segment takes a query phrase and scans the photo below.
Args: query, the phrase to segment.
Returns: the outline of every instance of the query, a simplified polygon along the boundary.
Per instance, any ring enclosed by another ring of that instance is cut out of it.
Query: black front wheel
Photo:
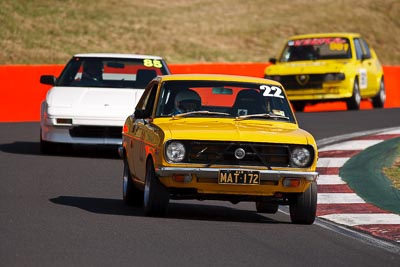
[[[378,94],[372,99],[372,103],[374,108],[383,108],[386,98],[386,92],[383,77],[380,82],[380,86]]]
[[[361,97],[360,93],[359,86],[357,79],[356,78],[354,82],[352,95],[346,102],[348,111],[349,110],[359,110],[361,101]]]
[[[56,150],[56,147],[52,143],[45,141],[41,139],[40,140],[40,153],[43,154],[49,155],[50,154],[54,154]]]
[[[292,102],[292,106],[295,111],[299,112],[303,112],[305,108],[306,104],[305,102],[299,101],[294,101],[296,102]]]
[[[147,161],[146,168],[145,186],[144,195],[144,211],[146,216],[165,216],[167,212],[169,201],[169,192],[167,188],[159,181],[154,169],[153,162],[150,160]]]
[[[312,182],[309,187],[306,191],[302,193],[297,195],[292,201],[289,207],[290,211],[290,216],[292,223],[299,224],[312,224],[315,220],[316,216],[317,204],[317,182]]]
[[[123,180],[123,202],[127,205],[133,205],[137,206],[142,205],[143,201],[143,192],[134,186],[127,159],[125,157],[124,161]]]
[[[43,154],[53,154],[55,151],[55,146],[54,144],[43,140],[42,137],[42,130],[40,130],[40,153]]]

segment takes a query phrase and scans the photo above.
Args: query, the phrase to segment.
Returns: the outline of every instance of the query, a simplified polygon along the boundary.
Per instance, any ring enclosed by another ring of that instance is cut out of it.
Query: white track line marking
[[[318,193],[318,198],[317,203],[320,204],[350,204],[365,203],[365,201],[355,193]]]
[[[318,150],[321,151],[340,150],[362,150],[379,143],[383,141],[384,140],[350,140],[352,141],[347,141],[345,142],[327,146],[320,149]]]
[[[398,129],[396,129],[389,131],[377,134],[377,135],[381,135],[394,134],[400,134],[400,128]]]
[[[317,184],[322,185],[330,185],[341,184],[345,184],[347,183],[343,181],[339,175],[319,175],[318,179],[317,180]]]
[[[330,157],[322,157],[324,158],[319,158],[317,163],[317,167],[342,167],[345,163],[345,162],[351,158],[347,157],[340,158]]]
[[[332,214],[320,216],[319,217],[333,221],[340,224],[352,226],[360,225],[379,224],[400,224],[400,216],[395,214],[385,214],[387,213],[379,214]]]

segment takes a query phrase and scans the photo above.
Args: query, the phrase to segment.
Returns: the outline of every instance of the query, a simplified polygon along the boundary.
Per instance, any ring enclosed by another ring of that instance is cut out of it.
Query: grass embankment
[[[389,179],[390,179],[393,185],[396,189],[400,190],[400,142],[397,146],[396,155],[397,153],[397,155],[391,167],[384,167],[383,170],[384,175]]]
[[[37,0],[0,0],[0,64],[64,64],[72,54],[83,52],[114,52],[154,54],[163,56],[170,63],[229,62],[267,62],[269,57],[275,56],[286,38],[291,35],[315,32],[360,32],[376,51],[384,65],[400,65],[400,54],[398,48],[400,41],[400,1],[396,0],[377,1],[373,0],[313,0],[255,0],[251,1],[233,0],[154,0],[150,1],[134,0],[101,0],[91,1],[71,0],[59,1]]]

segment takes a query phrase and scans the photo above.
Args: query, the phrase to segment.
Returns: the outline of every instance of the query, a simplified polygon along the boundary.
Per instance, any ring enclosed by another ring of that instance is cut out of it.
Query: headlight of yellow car
[[[291,162],[294,167],[307,167],[312,159],[312,154],[310,150],[308,148],[304,147],[294,147],[291,152]]]
[[[343,73],[327,73],[329,74],[325,74],[324,81],[337,81],[344,80],[345,78],[345,74]]]
[[[265,75],[264,78],[267,79],[274,80],[280,82],[281,82],[281,76],[277,75]]]
[[[178,163],[182,161],[185,157],[186,152],[184,144],[180,142],[176,141],[173,141],[166,145],[166,160],[174,163]]]

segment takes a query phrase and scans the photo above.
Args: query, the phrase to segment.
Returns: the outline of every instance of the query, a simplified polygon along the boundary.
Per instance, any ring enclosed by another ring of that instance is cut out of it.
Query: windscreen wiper
[[[210,115],[227,116],[231,116],[231,114],[223,112],[219,112],[205,111],[190,111],[192,112],[187,112],[174,115],[172,115],[172,118],[176,118],[185,117],[189,115],[194,115],[198,114],[203,115]]]
[[[243,115],[236,117],[236,120],[244,120],[254,118],[274,118],[281,119],[290,120],[290,118],[286,116],[274,114],[272,113],[261,113],[259,114],[255,114]]]

